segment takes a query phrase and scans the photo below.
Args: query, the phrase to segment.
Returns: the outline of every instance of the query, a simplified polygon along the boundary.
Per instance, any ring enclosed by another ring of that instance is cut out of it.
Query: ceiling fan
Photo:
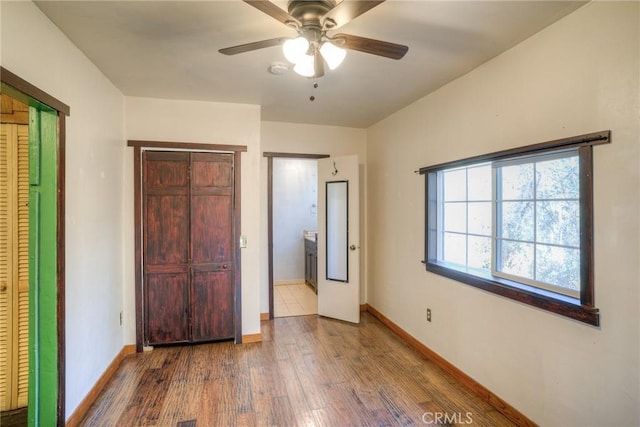
[[[339,33],[332,36],[328,35],[328,31],[335,30],[383,2],[384,0],[371,1],[345,0],[339,3],[334,0],[288,0],[288,13],[268,0],[242,0],[289,27],[295,29],[298,34],[297,38],[282,37],[259,41],[221,49],[218,51],[228,56],[282,44],[285,57],[294,64],[294,71],[303,76],[316,78],[323,76],[325,61],[331,70],[340,65],[346,54],[345,49],[353,50],[398,60],[402,58],[408,50],[408,46],[343,33]]]

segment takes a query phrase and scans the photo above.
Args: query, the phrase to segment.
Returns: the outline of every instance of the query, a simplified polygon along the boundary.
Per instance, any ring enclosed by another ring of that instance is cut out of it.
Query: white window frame
[[[575,148],[558,152],[540,154],[518,157],[504,161],[497,161],[492,164],[492,192],[493,196],[492,213],[492,275],[527,284],[537,288],[544,289],[575,298],[580,298],[580,292],[534,279],[530,279],[525,277],[500,271],[498,267],[500,257],[498,252],[501,248],[501,241],[518,241],[533,244],[533,275],[536,276],[536,261],[537,255],[536,246],[544,243],[538,242],[537,229],[537,202],[544,199],[538,199],[535,178],[533,182],[533,198],[520,200],[532,202],[534,207],[533,236],[533,240],[519,240],[502,238],[498,236],[499,230],[499,203],[506,199],[499,199],[499,169],[503,167],[528,164],[533,164],[535,173],[535,163],[551,160],[576,157],[579,161],[579,152]],[[581,246],[575,247],[558,244],[545,244],[549,246],[561,247],[582,250]],[[580,202],[580,197],[573,199],[562,199]],[[549,199],[556,202],[561,199]],[[577,277],[578,283],[580,283],[580,277]]]
[[[451,264],[469,271],[475,271],[480,275],[483,270],[469,266],[469,236],[487,238],[493,241],[493,236],[491,233],[486,235],[469,232],[469,203],[489,203],[493,205],[494,194],[492,188],[491,199],[475,200],[469,201],[469,173],[469,169],[484,167],[491,167],[491,163],[481,163],[438,171],[437,185],[438,189],[437,199],[438,201],[438,210],[437,215],[438,219],[445,219],[444,207],[446,203],[465,203],[465,232],[454,232],[445,230],[445,226],[444,221],[437,220],[437,233],[438,237],[437,241],[438,251],[437,260],[444,260],[444,239],[445,233],[464,235],[466,243],[465,258],[465,265],[450,263]],[[457,201],[445,201],[444,190],[445,181],[443,177],[446,172],[453,172],[457,170],[465,170],[465,199]],[[494,223],[492,218],[492,224]]]

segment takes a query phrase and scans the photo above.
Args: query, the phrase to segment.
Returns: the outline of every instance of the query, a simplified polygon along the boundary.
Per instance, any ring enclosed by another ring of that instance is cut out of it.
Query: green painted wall
[[[28,414],[29,426],[55,426],[57,421],[58,379],[57,354],[57,198],[57,116],[55,112],[32,106],[29,113],[30,191],[29,228],[29,269],[30,279],[29,306],[29,399]]]

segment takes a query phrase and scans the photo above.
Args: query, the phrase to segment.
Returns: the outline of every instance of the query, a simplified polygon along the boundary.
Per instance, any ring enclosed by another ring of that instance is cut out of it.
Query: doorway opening
[[[0,67],[1,93],[28,106],[28,146],[27,150],[28,164],[27,174],[28,188],[27,216],[28,220],[28,367],[27,381],[28,425],[64,425],[65,415],[65,331],[64,327],[65,307],[64,301],[65,289],[65,223],[65,118],[71,113],[68,106],[4,68]],[[17,290],[24,292],[24,284],[19,275],[12,280],[18,281]],[[10,280],[7,276],[7,289]],[[18,204],[21,199],[18,193]]]
[[[273,265],[274,275],[274,317],[284,317],[317,314],[317,206],[317,163],[316,159],[275,158],[273,164],[273,245],[274,261]]]
[[[328,155],[285,153],[263,153],[268,160],[268,236],[269,258],[269,318],[317,314],[317,252],[316,247],[317,225],[317,159],[329,157]]]

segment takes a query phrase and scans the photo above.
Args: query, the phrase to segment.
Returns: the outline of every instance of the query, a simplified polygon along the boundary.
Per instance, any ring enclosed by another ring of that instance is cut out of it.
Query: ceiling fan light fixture
[[[301,36],[294,39],[290,39],[286,41],[283,45],[283,52],[287,60],[292,63],[297,64],[302,61],[304,61],[304,55],[305,57],[309,48],[309,41]]]
[[[343,61],[346,55],[346,50],[337,46],[332,43],[327,41],[322,44],[320,48],[320,52],[322,56],[331,70],[336,69]]]
[[[303,55],[303,57],[294,67],[294,71],[298,74],[305,77],[312,77],[315,75],[315,71],[314,56],[312,55]]]

